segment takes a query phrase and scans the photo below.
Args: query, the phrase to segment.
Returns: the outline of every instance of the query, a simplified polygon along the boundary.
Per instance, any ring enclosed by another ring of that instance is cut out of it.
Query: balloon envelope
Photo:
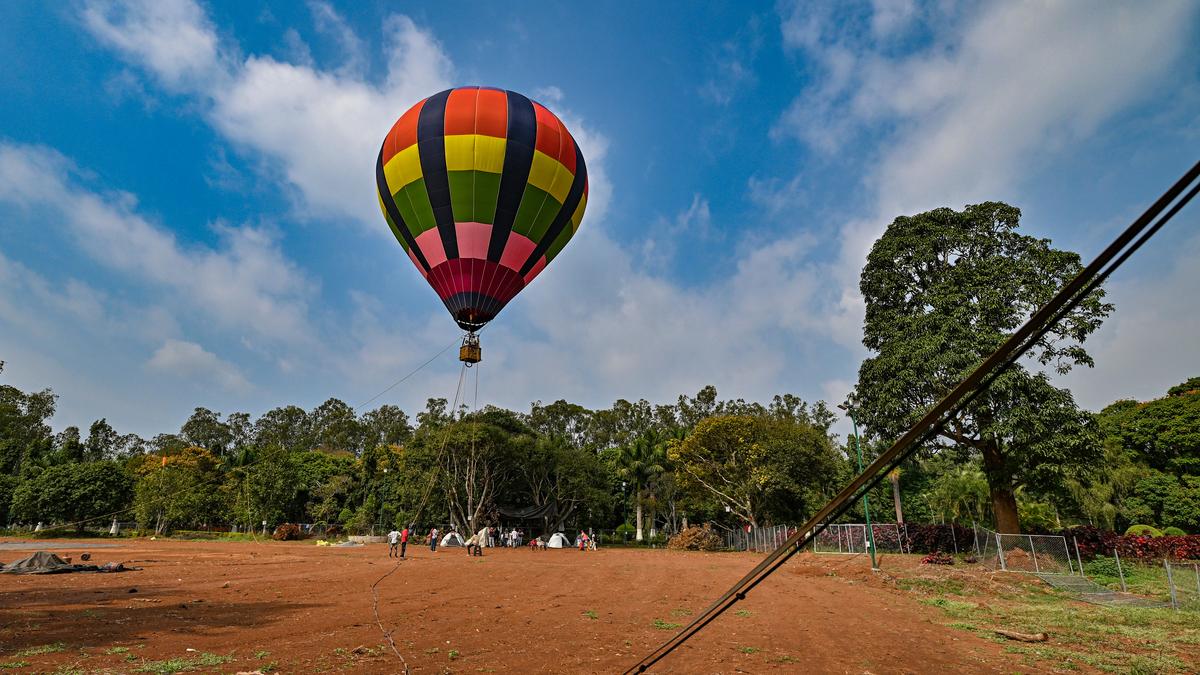
[[[580,225],[587,203],[588,183],[584,158],[570,133],[559,119],[545,107],[515,92],[489,88],[467,87],[443,91],[416,104],[396,122],[384,140],[376,166],[377,192],[386,221],[414,264],[437,293],[460,327],[473,332],[491,320],[560,253]]]

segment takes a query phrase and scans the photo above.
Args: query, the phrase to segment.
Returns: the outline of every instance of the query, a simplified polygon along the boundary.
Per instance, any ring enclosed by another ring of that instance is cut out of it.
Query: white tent
[[[445,547],[461,547],[465,545],[465,543],[461,535],[457,532],[452,531],[448,533],[441,539],[440,546]]]
[[[572,548],[572,543],[562,532],[556,533],[551,536],[547,544],[547,548]]]

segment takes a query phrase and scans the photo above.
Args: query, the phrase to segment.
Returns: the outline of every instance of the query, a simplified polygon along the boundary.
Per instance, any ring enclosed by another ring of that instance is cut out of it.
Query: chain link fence
[[[1060,574],[1069,575],[1082,574],[1064,536],[1055,535],[1002,534],[977,526],[975,539],[978,557],[981,561],[1003,571],[1022,572],[1038,574]]]

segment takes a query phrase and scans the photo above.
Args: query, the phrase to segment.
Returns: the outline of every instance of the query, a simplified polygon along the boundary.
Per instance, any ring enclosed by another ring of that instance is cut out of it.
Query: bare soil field
[[[405,561],[388,560],[385,545],[344,548],[317,547],[311,542],[196,542],[132,539],[111,548],[89,548],[87,541],[55,550],[60,557],[90,550],[93,562],[122,561],[144,569],[127,573],[0,577],[0,666],[15,672],[335,672],[396,673],[403,667],[373,619],[371,586],[395,568],[378,586],[380,618],[412,672],[606,673],[623,671],[715,598],[760,558],[751,554],[612,549],[584,553],[574,550],[487,549],[483,558],[469,558],[462,549],[410,547]],[[1021,665],[996,642],[944,625],[940,611],[890,582],[888,574],[870,574],[865,560],[805,553],[654,670],[663,673],[808,672],[845,673],[1037,672],[1039,666]],[[911,558],[886,559],[885,568],[917,565]],[[5,551],[3,563],[26,556],[29,551]]]

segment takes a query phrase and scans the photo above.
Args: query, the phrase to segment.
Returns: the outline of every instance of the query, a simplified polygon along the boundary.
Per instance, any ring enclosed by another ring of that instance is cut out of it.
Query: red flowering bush
[[[951,555],[938,551],[928,554],[921,559],[921,564],[942,565],[954,565],[954,560]]]

